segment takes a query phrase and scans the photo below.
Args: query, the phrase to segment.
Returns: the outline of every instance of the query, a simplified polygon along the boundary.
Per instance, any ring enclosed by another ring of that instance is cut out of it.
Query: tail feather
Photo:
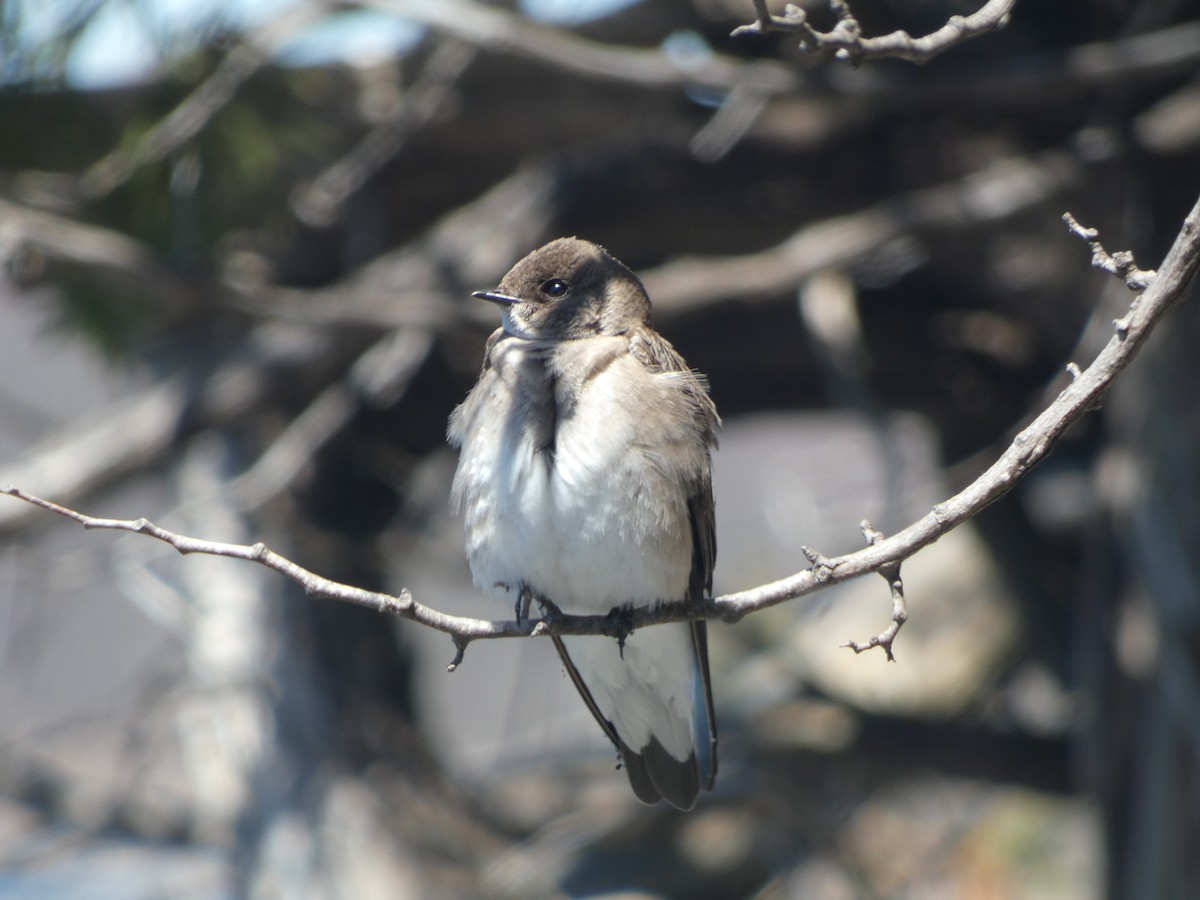
[[[663,798],[680,810],[690,810],[695,804],[700,788],[700,775],[695,754],[682,761],[676,759],[668,753],[656,739],[651,739],[650,743],[640,751],[634,751],[623,741],[619,741],[619,748],[631,786],[636,796],[644,803],[653,804]],[[711,783],[705,787],[711,789]]]
[[[615,643],[602,638],[553,638],[555,646],[570,678],[595,719],[619,751],[633,791],[644,803],[653,804],[662,799],[683,810],[692,809],[700,790],[712,790],[717,766],[715,722],[712,707],[704,622],[689,626],[665,625],[639,631],[620,654]],[[654,671],[664,656],[676,661],[676,665]],[[681,690],[690,701],[684,714],[678,703]],[[663,678],[668,670],[673,675],[665,686],[654,678]]]

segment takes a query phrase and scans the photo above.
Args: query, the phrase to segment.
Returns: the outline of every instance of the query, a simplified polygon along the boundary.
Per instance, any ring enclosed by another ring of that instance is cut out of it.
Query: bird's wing
[[[655,332],[650,332],[646,339],[632,343],[632,350],[652,370],[673,373],[680,381],[680,388],[687,402],[692,425],[701,432],[705,450],[702,464],[687,476],[689,517],[692,533],[693,550],[687,598],[691,602],[710,596],[716,556],[715,512],[708,452],[716,443],[715,431],[721,422],[708,392],[705,377],[689,368],[671,344]],[[707,625],[704,620],[690,623],[699,681],[697,702],[696,743],[701,777],[707,790],[714,784],[717,770],[717,730],[712,696],[707,643]]]

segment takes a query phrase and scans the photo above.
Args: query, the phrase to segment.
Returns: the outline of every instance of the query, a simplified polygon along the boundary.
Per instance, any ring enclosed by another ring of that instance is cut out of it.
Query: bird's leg
[[[528,620],[533,596],[532,590],[526,585],[522,585],[518,593],[518,597],[515,606],[515,611],[516,619],[519,624],[523,624]]]
[[[623,659],[624,646],[627,638],[633,631],[633,610],[631,606],[626,605],[613,607],[606,616],[609,622],[610,632],[617,639],[620,658]]]
[[[561,618],[563,614],[561,610],[554,602],[543,596],[531,593],[531,597],[537,601],[542,611],[543,618],[551,621],[557,618]]]

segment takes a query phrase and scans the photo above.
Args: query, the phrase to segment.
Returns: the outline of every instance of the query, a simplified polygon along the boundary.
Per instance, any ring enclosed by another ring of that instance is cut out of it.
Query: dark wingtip
[[[639,752],[635,751],[622,741],[620,749],[625,768],[634,793],[643,803],[652,804],[665,800],[676,808],[686,811],[694,808],[701,784],[695,753],[691,754],[686,760],[679,760],[670,755],[657,740],[652,738],[649,744]],[[705,783],[705,789],[711,789],[711,783]]]

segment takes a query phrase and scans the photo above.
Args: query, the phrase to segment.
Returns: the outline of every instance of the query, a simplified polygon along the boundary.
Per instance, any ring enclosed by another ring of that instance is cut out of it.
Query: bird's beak
[[[472,297],[478,298],[497,303],[509,305],[521,302],[519,298],[515,297],[495,291],[478,291],[472,293]]]

